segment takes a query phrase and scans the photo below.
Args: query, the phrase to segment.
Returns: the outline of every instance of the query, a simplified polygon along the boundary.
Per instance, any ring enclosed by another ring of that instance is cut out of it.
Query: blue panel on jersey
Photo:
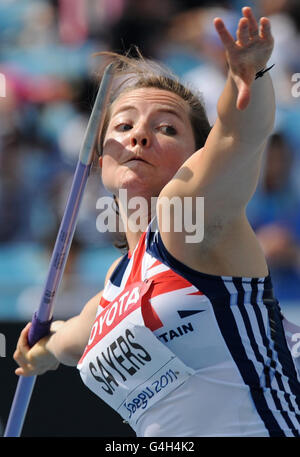
[[[117,266],[113,272],[110,278],[110,282],[116,286],[120,287],[122,279],[127,266],[130,260],[128,256],[128,254],[125,254],[122,259]]]
[[[210,298],[227,297],[224,293],[224,283],[227,279],[223,277],[215,275],[203,273],[196,271],[174,258],[167,250],[164,245],[159,232],[156,226],[157,222],[155,217],[151,223],[147,232],[146,245],[147,252],[155,257],[174,271],[186,279],[203,293]],[[273,295],[273,288],[271,278],[270,276],[263,278],[248,278],[250,284],[257,283],[264,283],[264,297],[274,298]],[[228,281],[232,282],[234,278],[228,277]],[[244,282],[248,280],[243,277]]]

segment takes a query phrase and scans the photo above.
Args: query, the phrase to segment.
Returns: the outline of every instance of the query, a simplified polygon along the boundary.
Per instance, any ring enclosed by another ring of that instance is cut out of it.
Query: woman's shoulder
[[[198,272],[219,276],[246,277],[263,277],[268,275],[268,269],[266,263],[264,254],[252,229],[247,221],[243,216],[242,220],[232,225],[226,229],[220,229],[220,234],[211,235],[211,227],[205,227],[205,233],[203,241],[199,243],[187,243],[181,233],[167,233],[160,229],[159,224],[156,228],[156,233],[148,236],[149,241],[153,246],[152,250],[156,250],[156,245],[155,240],[158,240],[158,248],[160,252],[166,252],[177,261]]]

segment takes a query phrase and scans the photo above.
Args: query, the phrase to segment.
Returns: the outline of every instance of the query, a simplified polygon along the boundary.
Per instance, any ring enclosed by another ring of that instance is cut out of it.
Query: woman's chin
[[[103,183],[107,190],[115,194],[121,189],[127,190],[128,193],[132,196],[148,196],[153,194],[154,186],[153,178],[147,177],[140,175],[132,170],[128,170],[128,171],[118,178],[117,176],[114,176],[114,185],[110,185],[109,183],[105,183],[105,180]]]

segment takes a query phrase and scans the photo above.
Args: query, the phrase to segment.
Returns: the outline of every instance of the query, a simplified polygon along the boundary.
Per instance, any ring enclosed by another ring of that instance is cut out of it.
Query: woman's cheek
[[[102,182],[104,186],[107,190],[110,190],[110,186],[112,185],[114,176],[115,174],[115,170],[116,162],[109,157],[104,155],[103,158],[102,162],[101,175]]]
[[[175,147],[168,149],[163,155],[162,160],[163,158],[163,166],[165,166],[171,171],[175,173],[186,160],[187,160],[188,156],[184,150]]]

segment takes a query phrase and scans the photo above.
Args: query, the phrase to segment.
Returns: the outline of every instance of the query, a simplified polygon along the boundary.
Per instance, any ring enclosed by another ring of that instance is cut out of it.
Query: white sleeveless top
[[[242,436],[300,436],[300,379],[285,338],[278,301],[273,296],[270,276],[262,278],[223,277],[196,272],[172,257],[166,250],[153,220],[132,254],[124,256],[105,287],[87,346],[78,364],[83,382],[96,394],[119,413],[131,426],[138,436],[151,437]]]

